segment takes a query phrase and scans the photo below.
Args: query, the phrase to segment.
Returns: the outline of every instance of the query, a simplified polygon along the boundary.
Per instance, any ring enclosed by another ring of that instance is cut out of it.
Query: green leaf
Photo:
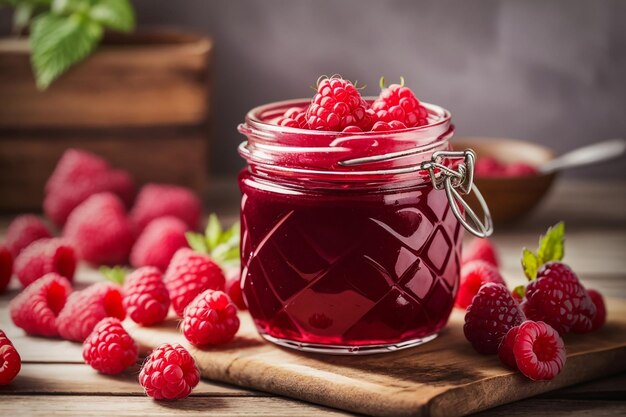
[[[240,255],[239,246],[229,246],[224,244],[218,246],[211,254],[212,257],[216,262],[221,263],[229,261],[239,260]]]
[[[133,30],[135,25],[135,16],[132,6],[128,0],[96,0],[95,4],[90,8],[89,15],[94,21],[101,23],[104,26],[118,31],[129,32]]]
[[[525,274],[527,278],[531,281],[535,279],[537,275],[538,270],[541,265],[540,261],[536,255],[528,249],[524,248],[522,255],[522,266]]]
[[[86,58],[94,49],[102,37],[102,28],[99,23],[93,22],[78,15],[73,15],[66,17],[56,15],[52,13],[46,13],[37,17],[32,24],[31,43],[31,60],[39,89],[45,89],[57,78],[73,65]]]
[[[217,216],[213,212],[209,217],[209,218],[205,233],[206,237],[206,243],[210,252],[215,249],[220,242],[220,238],[222,234],[222,228]]]
[[[51,7],[52,12],[58,15],[69,15],[74,13],[87,14],[92,6],[91,0],[52,0]]]
[[[27,27],[33,14],[35,8],[33,4],[29,3],[19,3],[15,6],[15,10],[13,18],[13,29],[14,33],[19,34]]]
[[[525,294],[525,287],[524,285],[520,285],[516,287],[515,287],[512,292],[518,295],[520,300],[524,298]]]
[[[121,266],[117,266],[111,267],[102,266],[99,270],[108,280],[121,285],[123,284],[128,271],[127,269]]]
[[[541,265],[551,261],[559,261],[563,259],[564,253],[564,222],[560,222],[547,230],[546,234],[542,236],[539,241],[539,247],[537,251],[537,255]]]
[[[208,254],[209,252],[207,248],[205,238],[202,234],[190,232],[185,233],[187,241],[189,245],[194,251],[205,254]]]

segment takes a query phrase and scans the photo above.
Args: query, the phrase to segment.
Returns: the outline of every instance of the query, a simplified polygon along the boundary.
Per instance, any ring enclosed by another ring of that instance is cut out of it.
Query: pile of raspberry
[[[421,126],[428,124],[428,111],[420,102],[409,87],[404,86],[404,79],[401,79],[401,84],[394,84],[384,87],[384,78],[381,78],[381,93],[371,104],[363,99],[358,89],[354,84],[338,75],[330,77],[323,77],[318,80],[316,92],[307,108],[296,107],[288,109],[276,122],[278,125],[303,129],[352,133],[371,131],[387,131],[398,130]]]
[[[521,373],[532,380],[551,380],[560,373],[566,362],[565,345],[561,336],[567,333],[587,333],[601,328],[606,320],[606,310],[603,298],[599,292],[585,288],[570,267],[561,262],[564,251],[564,223],[559,223],[553,227],[541,238],[538,250],[534,253],[527,249],[523,250],[522,265],[529,282],[526,286],[518,286],[510,292],[499,270],[499,260],[494,246],[487,239],[476,239],[467,246],[462,261],[461,280],[455,306],[466,311],[465,317],[464,334],[475,350],[482,354],[497,354],[504,365]]]
[[[11,301],[9,307],[12,322],[29,335],[62,339],[83,344],[83,359],[100,373],[115,375],[136,367],[139,361],[138,346],[124,327],[126,318],[142,326],[152,326],[163,322],[171,314],[180,317],[182,333],[191,344],[200,347],[229,343],[239,330],[238,309],[245,309],[238,269],[225,269],[221,266],[239,258],[238,252],[231,250],[239,247],[237,224],[225,231],[215,216],[210,217],[205,234],[196,233],[200,226],[202,209],[199,196],[188,188],[167,184],[146,184],[136,195],[131,175],[125,171],[112,168],[104,158],[82,150],[70,149],[61,158],[45,187],[44,218],[33,215],[19,215],[9,226],[5,241],[0,244],[0,292],[4,292],[15,275],[22,289]],[[199,381],[199,371],[190,353],[183,346],[165,344],[154,351],[145,361],[140,372],[139,381],[148,395],[156,399],[171,400],[187,397]],[[21,366],[20,354],[0,329],[0,384],[8,384],[18,376]],[[80,289],[75,288],[77,265],[82,261],[100,268],[103,273],[102,281]]]

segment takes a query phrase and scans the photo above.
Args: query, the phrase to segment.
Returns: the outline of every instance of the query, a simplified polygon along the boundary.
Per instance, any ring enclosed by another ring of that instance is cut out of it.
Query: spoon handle
[[[539,169],[540,172],[546,174],[564,169],[588,165],[618,157],[626,151],[626,140],[621,139],[613,139],[597,143],[583,147],[577,149],[566,153],[542,165]]]

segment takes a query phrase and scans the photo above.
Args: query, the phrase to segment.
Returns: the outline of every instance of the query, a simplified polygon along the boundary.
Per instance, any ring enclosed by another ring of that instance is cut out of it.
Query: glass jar
[[[249,165],[240,173],[241,205],[241,277],[242,292],[258,330],[264,338],[280,345],[308,351],[343,354],[384,352],[414,346],[433,339],[446,323],[452,309],[459,282],[463,213],[468,211],[457,190],[471,190],[471,165],[454,157],[449,141],[454,131],[449,112],[435,105],[424,104],[429,111],[429,125],[395,132],[344,133],[306,130],[275,125],[275,121],[290,107],[307,105],[306,101],[291,100],[258,107],[249,112],[239,129],[248,139],[238,149]],[[487,226],[475,234],[489,234]]]

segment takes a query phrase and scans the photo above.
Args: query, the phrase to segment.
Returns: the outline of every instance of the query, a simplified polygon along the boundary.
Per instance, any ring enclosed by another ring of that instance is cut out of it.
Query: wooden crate
[[[169,182],[189,186],[200,192],[204,191],[208,170],[208,131],[210,114],[212,41],[208,38],[168,31],[158,31],[125,36],[110,36],[94,55],[71,70],[44,92],[36,90],[29,59],[27,40],[0,39],[0,157],[0,211],[40,210],[44,185],[56,162],[66,148],[75,147],[95,152],[109,159],[113,165],[129,170],[139,184],[151,181]]]

